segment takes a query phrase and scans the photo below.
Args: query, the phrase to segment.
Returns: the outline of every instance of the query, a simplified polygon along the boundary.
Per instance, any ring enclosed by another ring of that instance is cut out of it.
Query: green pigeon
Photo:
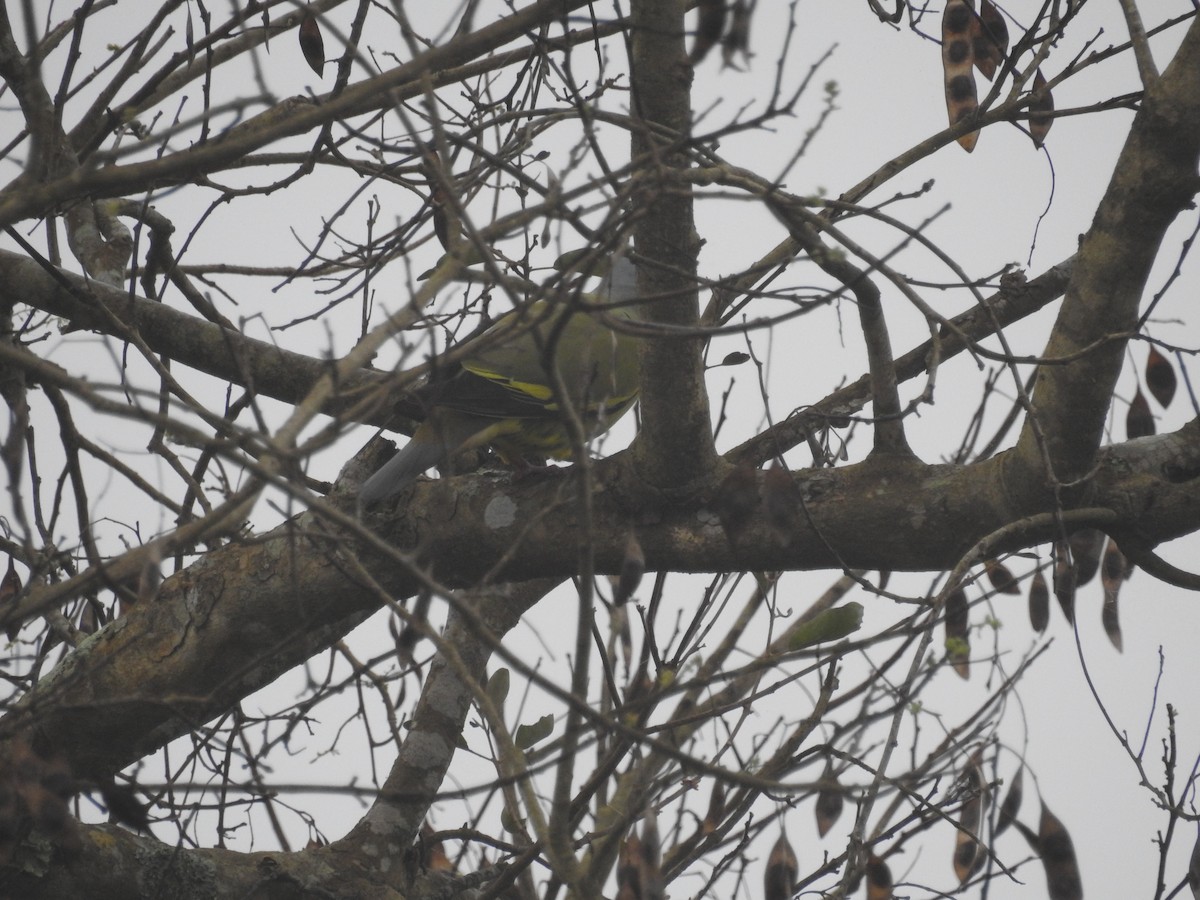
[[[555,310],[553,301],[541,301],[503,316],[479,338],[484,349],[464,355],[449,371],[438,372],[413,397],[426,416],[406,445],[360,486],[359,505],[363,508],[389,498],[429,468],[446,466],[461,451],[490,446],[508,463],[525,467],[531,460],[564,459],[571,455],[571,441],[550,373],[554,370],[589,438],[603,433],[635,404],[639,389],[638,337],[612,328],[605,320],[639,320],[635,265],[622,254],[617,254],[598,294],[581,296],[581,303]],[[497,343],[487,337],[503,330],[514,330],[513,339]],[[599,315],[586,309],[590,306],[605,314]]]

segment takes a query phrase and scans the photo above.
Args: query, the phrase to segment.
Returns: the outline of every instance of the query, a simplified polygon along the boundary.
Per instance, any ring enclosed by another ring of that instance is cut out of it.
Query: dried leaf
[[[961,778],[962,791],[967,798],[960,809],[953,862],[954,870],[960,884],[964,884],[970,876],[983,862],[985,855],[982,851],[982,846],[977,837],[983,820],[987,797],[986,784],[982,770],[982,748],[975,751],[969,760]]]
[[[763,482],[763,508],[766,525],[771,533],[781,545],[786,546],[792,542],[800,527],[800,492],[791,473],[776,462],[765,472]]]
[[[694,67],[703,60],[711,48],[719,41],[724,30],[727,10],[725,0],[698,0],[698,22],[692,49],[689,55],[689,60]]]
[[[818,793],[815,805],[815,815],[818,832],[821,837],[825,836],[836,823],[842,813],[844,806],[844,791],[830,761],[827,766],[820,780],[821,787]]]
[[[1029,106],[1029,126],[1030,134],[1036,148],[1041,148],[1053,122],[1054,103],[1051,91],[1046,86],[1046,81],[1039,68],[1034,77],[1032,88],[1033,97]]]
[[[1046,580],[1040,568],[1035,571],[1030,584],[1028,603],[1030,623],[1034,630],[1040,633],[1045,631],[1049,622],[1049,592]]]
[[[1177,385],[1176,375],[1171,364],[1153,345],[1149,350],[1145,370],[1145,379],[1147,387],[1161,407],[1166,408],[1171,402],[1175,393]]]
[[[615,605],[623,605],[630,599],[640,583],[645,571],[645,556],[635,533],[630,532],[627,539],[619,577],[615,589],[613,601]]]
[[[1019,595],[1020,589],[1016,580],[1009,569],[1001,563],[995,560],[988,560],[985,564],[985,570],[989,580],[995,590],[1002,594]]]
[[[999,810],[994,835],[999,835],[1015,822],[1023,799],[1023,767],[1018,767]]]
[[[885,861],[871,853],[867,861],[865,873],[866,874],[867,890],[866,896],[867,900],[892,900],[894,884],[890,870]]]
[[[790,900],[794,892],[794,887],[798,873],[798,864],[797,857],[783,832],[769,853],[764,876],[764,900]]]
[[[969,659],[970,652],[969,633],[969,605],[964,591],[960,588],[953,591],[947,596],[945,604],[945,646],[948,660],[958,675],[965,680],[970,678]]]
[[[317,75],[321,78],[325,60],[322,34],[316,17],[309,12],[302,19],[299,30],[299,43],[305,60]]]
[[[741,351],[734,351],[727,354],[719,365],[722,366],[734,366],[741,365],[752,359],[748,353]]]
[[[1154,435],[1156,430],[1153,414],[1145,397],[1140,388],[1138,388],[1128,408],[1126,418],[1126,427],[1127,437],[1131,439]]]
[[[1081,878],[1072,840],[1063,823],[1049,811],[1043,802],[1038,835],[1038,844],[1047,880],[1048,897],[1052,900],[1082,900],[1083,896]]]
[[[756,469],[743,465],[734,468],[725,478],[718,489],[713,505],[730,545],[735,544],[740,537],[753,514],[760,504]]]
[[[976,14],[966,0],[949,0],[945,6],[942,25],[942,54],[945,96],[949,121],[952,126],[975,113],[978,105],[976,86],[972,70],[974,51],[972,37]],[[979,134],[977,130],[960,136],[957,141],[968,153],[974,149]]]

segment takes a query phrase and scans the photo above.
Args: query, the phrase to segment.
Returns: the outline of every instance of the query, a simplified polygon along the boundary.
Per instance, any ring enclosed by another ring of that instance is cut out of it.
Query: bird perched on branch
[[[426,416],[406,445],[360,486],[359,505],[364,508],[391,496],[432,466],[445,467],[459,452],[491,445],[506,462],[524,467],[533,459],[566,459],[572,454],[568,416],[577,415],[587,438],[600,435],[635,404],[639,388],[638,337],[609,326],[640,317],[636,305],[636,270],[632,262],[619,253],[597,294],[579,296],[578,303],[542,301],[504,315],[478,339],[482,349],[466,355],[446,372],[436,372],[415,396]],[[506,331],[514,332],[510,341],[498,337]]]

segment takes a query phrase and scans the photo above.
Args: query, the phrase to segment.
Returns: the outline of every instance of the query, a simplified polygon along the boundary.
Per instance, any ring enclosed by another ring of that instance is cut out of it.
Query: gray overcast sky
[[[1099,624],[1100,586],[1081,589],[1078,643],[1055,608],[1048,636],[1053,643],[1019,691],[1020,706],[1009,710],[1001,733],[1015,753],[1025,753],[1045,801],[1072,831],[1088,897],[1150,896],[1158,855],[1152,840],[1166,822],[1104,719],[1145,751],[1146,773],[1158,784],[1166,702],[1176,705],[1180,774],[1190,771],[1200,749],[1200,655],[1194,651],[1200,616],[1196,598],[1137,573],[1123,592],[1125,653],[1113,651]],[[876,22],[865,4],[811,0],[796,5],[760,3],[752,36],[753,61],[745,72],[721,68],[718,52],[699,67],[694,87],[702,127],[716,127],[744,107],[751,116],[771,88],[790,13],[796,25],[784,70],[785,94],[829,51],[793,116],[772,121],[770,139],[754,131],[721,140],[724,158],[759,174],[779,175],[790,191],[834,196],[946,124],[938,44]],[[1011,125],[988,128],[971,155],[950,145],[887,183],[868,202],[934,184],[923,196],[888,208],[911,225],[947,208],[923,231],[975,278],[996,273],[1007,263],[1027,267],[1031,277],[1068,256],[1091,219],[1133,114],[1118,111],[1056,120],[1043,153]],[[320,226],[316,212],[332,208],[322,194],[346,190],[312,181],[301,189],[217,208],[192,242],[184,261],[291,265]],[[802,318],[771,334],[751,333],[752,348],[766,361],[774,416],[819,399],[845,377],[866,369],[855,317],[843,306]],[[332,330],[325,321],[281,331],[269,330],[323,306],[310,281],[300,281],[270,292],[266,283],[243,282],[226,312],[250,333],[305,352],[344,352],[360,334],[355,306],[343,306]],[[759,205],[715,198],[698,204],[702,274],[715,277],[743,268],[782,238],[785,231]],[[935,399],[910,426],[909,436],[922,458],[933,462],[952,452],[965,415],[978,401],[980,375],[965,355],[940,371]],[[371,778],[366,759],[319,756],[342,717],[322,709],[322,731],[272,775],[281,782],[341,783],[352,767]],[[751,367],[711,370],[713,397],[734,379],[730,415],[718,445],[727,450],[759,427],[762,411]],[[891,863],[894,876],[952,890],[951,830],[943,826]],[[941,721],[957,722],[986,695],[980,672],[967,684],[945,674],[925,696],[919,726],[936,742]],[[1054,98],[1059,109],[1084,105],[1137,88],[1132,57],[1124,55],[1070,81]],[[1125,39],[1118,3],[1095,2],[1042,68],[1051,77],[1092,38],[1100,48]],[[1153,336],[1193,348],[1197,268],[1190,260],[1158,311]],[[568,664],[554,636],[569,634],[562,620],[572,601],[550,597],[511,638],[561,672]],[[270,79],[280,95],[327,89],[304,64],[290,33],[272,41]],[[1013,665],[1034,643],[1021,598],[1001,598],[991,604],[996,640]],[[803,861],[841,848],[851,814],[820,842],[809,805],[788,812],[788,832]],[[894,348],[901,353],[928,336],[924,319],[895,292],[884,296]],[[95,380],[114,380],[124,361],[112,343],[73,336],[50,348],[50,355],[95,353]],[[188,189],[156,200],[178,225],[176,250],[212,200]],[[1022,885],[996,881],[987,896],[997,900],[1045,896],[1043,874],[1036,863],[1020,868]],[[789,576],[783,605],[802,610],[833,578],[821,573]],[[360,428],[316,459],[312,473],[329,479],[371,432]],[[358,801],[322,798],[321,829],[334,838],[360,815]],[[1016,352],[1036,354],[1042,347],[1054,308],[1008,332]],[[405,265],[397,261],[378,285],[377,306],[395,308],[407,301]],[[952,282],[953,276],[927,252],[909,249],[899,262],[913,277]],[[387,650],[390,640],[379,616],[353,635],[349,643],[362,658]],[[786,175],[783,170],[824,106],[826,82],[837,84],[836,110]],[[244,705],[249,710],[287,705],[304,685],[301,672]],[[881,226],[855,222],[847,232],[882,254],[900,241],[898,234]],[[415,213],[420,197],[393,195],[381,199],[386,224]],[[900,618],[909,612],[877,598],[867,600],[869,630]],[[1161,550],[1169,561],[1194,570],[1198,545],[1194,536]],[[948,316],[965,309],[969,297],[929,289],[923,298]],[[1171,885],[1182,875],[1194,836],[1179,838],[1166,879]],[[1172,430],[1194,414],[1183,396],[1159,420],[1159,431]],[[1006,864],[1026,857],[1024,843],[1011,831],[996,846]],[[1146,349],[1136,344],[1118,397],[1129,398]],[[1185,0],[1159,0],[1145,5],[1147,19],[1190,10]],[[123,29],[123,9],[99,19],[114,35],[94,34],[94,54]],[[103,438],[132,454],[145,442],[137,429]],[[892,582],[891,590],[924,594],[930,578],[912,575]],[[383,31],[369,33],[372,50],[396,52],[400,43]],[[1165,251],[1147,293],[1164,285],[1175,262]],[[463,763],[461,784],[490,778],[487,766]],[[129,511],[151,531],[166,526],[155,509]],[[1169,33],[1153,42],[1161,63],[1168,59],[1179,37]],[[279,520],[279,512],[260,502],[254,524],[261,529]],[[1195,221],[1195,214],[1182,216],[1167,247],[1177,247]],[[1017,20],[1032,15],[1040,4],[1018,0],[1005,7]],[[465,817],[457,804],[445,803],[439,824],[451,827]],[[414,275],[438,255],[431,244],[411,260]],[[793,694],[773,697],[803,715],[809,698]],[[1124,406],[1116,404],[1112,439],[1124,440]],[[1034,819],[1033,783],[1027,779],[1024,820]],[[702,881],[684,877],[671,893],[683,897]],[[207,378],[188,378],[198,391],[220,392]],[[619,159],[625,136],[612,129],[612,152]],[[788,457],[794,467],[810,463],[802,447]],[[419,16],[444,16],[438,4],[424,4]],[[624,66],[619,45],[609,43],[615,70]],[[629,439],[629,425],[611,438],[614,449]],[[997,402],[987,421],[994,426],[1007,407]],[[565,164],[566,143],[545,165]],[[0,115],[14,123],[17,116],[7,98]],[[852,457],[866,451],[862,435],[849,447]],[[618,108],[627,95],[613,92],[604,101]],[[686,607],[690,592],[677,588],[675,604]],[[345,29],[352,9],[330,16]],[[940,6],[923,27],[936,33]],[[17,173],[7,160],[0,171],[6,181]],[[745,346],[743,337],[728,337],[729,350]],[[293,838],[302,844],[305,831],[296,819]],[[1002,777],[1010,777],[1016,758],[1009,754]],[[108,537],[117,542],[124,528],[113,524]],[[992,637],[985,631],[974,638],[985,649]]]

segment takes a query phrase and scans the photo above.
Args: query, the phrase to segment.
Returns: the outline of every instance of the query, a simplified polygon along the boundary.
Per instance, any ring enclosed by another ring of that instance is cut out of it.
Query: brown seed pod
[[[991,81],[997,69],[1003,64],[1009,43],[1009,35],[1006,23],[1002,15],[990,0],[981,0],[979,15],[973,20],[972,37],[975,66],[986,79]]]
[[[1033,82],[1033,92],[1035,96],[1029,107],[1030,114],[1029,123],[1030,134],[1036,148],[1041,147],[1053,122],[1054,103],[1051,91],[1046,86],[1046,81],[1039,69],[1035,74]]]
[[[1020,589],[1016,580],[1009,569],[1001,563],[995,560],[987,560],[985,564],[985,571],[993,587],[1000,593],[1014,595],[1019,595]]]
[[[947,596],[945,604],[945,643],[947,658],[958,675],[965,680],[970,678],[969,658],[970,654],[969,631],[969,605],[963,589],[956,589]]]
[[[1044,632],[1048,625],[1049,619],[1049,592],[1046,580],[1040,568],[1032,576],[1029,592],[1028,604],[1030,623],[1036,632]]]
[[[872,854],[868,859],[866,866],[867,900],[892,900],[894,882],[889,868],[883,860]]]
[[[1038,836],[1038,843],[1047,881],[1047,889],[1050,900],[1082,900],[1083,896],[1081,878],[1071,836],[1062,822],[1043,804]]]
[[[994,835],[998,835],[1014,823],[1019,812],[1023,797],[1023,768],[1019,767],[1010,784],[999,811]]]
[[[844,806],[844,792],[831,763],[827,763],[825,771],[822,776],[820,782],[822,786],[818,794],[815,805],[815,816],[819,836],[825,836],[841,816]]]
[[[960,810],[953,862],[955,873],[960,883],[965,883],[970,876],[982,863],[985,856],[980,842],[977,838],[984,816],[987,800],[987,784],[982,772],[982,749],[978,749],[971,755],[961,779],[962,789],[967,798]]]
[[[1177,385],[1176,375],[1172,366],[1165,356],[1154,347],[1150,347],[1145,369],[1145,379],[1147,387],[1161,407],[1167,408],[1174,397]]]
[[[789,900],[793,896],[798,870],[797,857],[783,832],[769,853],[764,874],[764,900]]]
[[[974,113],[979,105],[973,73],[974,49],[972,34],[976,20],[974,11],[968,0],[949,0],[944,10],[942,26],[942,54],[945,96],[949,121],[952,126]],[[980,133],[976,130],[960,136],[957,141],[968,152],[973,150]]]
[[[1156,431],[1154,419],[1147,400],[1139,387],[1127,410],[1126,423],[1127,438],[1131,439],[1154,435]]]
[[[305,60],[318,76],[322,76],[325,59],[322,33],[316,17],[309,13],[302,19],[299,30],[299,43]]]

